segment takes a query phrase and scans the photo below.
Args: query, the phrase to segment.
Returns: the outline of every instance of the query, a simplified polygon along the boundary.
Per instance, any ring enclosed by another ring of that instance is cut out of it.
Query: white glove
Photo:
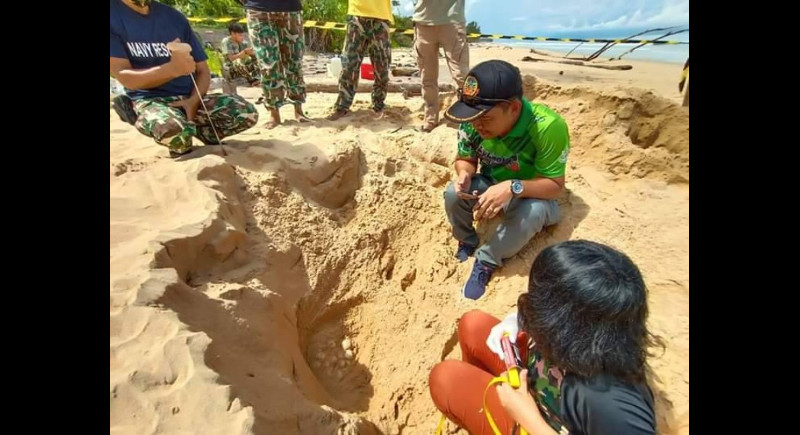
[[[516,311],[507,316],[504,320],[492,328],[487,338],[486,343],[490,350],[497,354],[502,361],[504,358],[504,354],[501,343],[501,339],[507,332],[511,343],[516,343],[517,337],[519,331],[517,315]]]

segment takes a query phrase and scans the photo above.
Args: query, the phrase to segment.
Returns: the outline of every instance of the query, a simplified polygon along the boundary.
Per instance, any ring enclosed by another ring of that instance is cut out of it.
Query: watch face
[[[515,181],[513,182],[512,183],[512,190],[514,194],[518,194],[522,193],[523,187],[520,181]]]

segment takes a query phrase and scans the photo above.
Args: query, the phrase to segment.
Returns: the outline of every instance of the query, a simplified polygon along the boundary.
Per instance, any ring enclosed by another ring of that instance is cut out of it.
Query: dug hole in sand
[[[526,289],[528,268],[543,247],[562,240],[584,238],[609,244],[626,252],[640,267],[650,288],[651,330],[666,340],[666,352],[651,359],[660,433],[688,433],[689,377],[689,162],[688,109],[644,91],[618,88],[606,92],[579,87],[566,88],[525,77],[526,96],[555,108],[569,123],[572,147],[567,174],[567,192],[560,198],[563,220],[539,234],[493,278],[480,301],[465,300],[459,293],[473,262],[458,264],[441,192],[451,178],[457,131],[443,124],[428,135],[414,131],[423,101],[390,94],[386,119],[374,121],[368,108],[370,94],[358,94],[352,116],[333,123],[320,118],[330,110],[335,94],[310,94],[305,108],[316,122],[303,126],[291,121],[271,131],[260,128],[267,116],[262,106],[259,126],[226,140],[226,158],[211,146],[176,161],[166,158],[167,152],[111,114],[110,433],[303,434],[431,434],[439,418],[428,393],[427,378],[433,365],[445,358],[461,358],[454,329],[461,314],[476,307],[501,317],[513,310],[518,294]],[[246,88],[239,92],[253,101],[260,91]],[[441,95],[442,108],[453,102],[453,95]],[[484,236],[492,224],[479,228]],[[448,422],[449,434],[458,429]]]

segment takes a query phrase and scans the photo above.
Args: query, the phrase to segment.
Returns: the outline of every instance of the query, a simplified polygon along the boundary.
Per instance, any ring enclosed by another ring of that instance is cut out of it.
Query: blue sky
[[[466,13],[468,21],[477,21],[483,33],[557,37],[595,37],[600,38],[625,36],[650,28],[677,26],[688,29],[689,21],[689,0],[556,0],[552,1],[538,0],[466,0]],[[413,14],[413,5],[416,0],[400,0],[400,6],[394,9],[400,15],[409,16]],[[688,40],[688,32],[667,38],[674,40]]]

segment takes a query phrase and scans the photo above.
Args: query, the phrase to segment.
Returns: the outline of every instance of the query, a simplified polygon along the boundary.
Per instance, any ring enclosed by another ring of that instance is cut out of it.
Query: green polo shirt
[[[551,109],[541,104],[532,103],[523,98],[521,115],[507,136],[490,139],[483,139],[470,123],[461,123],[458,134],[458,157],[471,160],[478,159],[480,163],[480,173],[490,177],[499,182],[512,179],[532,179],[536,177],[557,178],[564,175],[570,147],[568,128],[563,118]]]

